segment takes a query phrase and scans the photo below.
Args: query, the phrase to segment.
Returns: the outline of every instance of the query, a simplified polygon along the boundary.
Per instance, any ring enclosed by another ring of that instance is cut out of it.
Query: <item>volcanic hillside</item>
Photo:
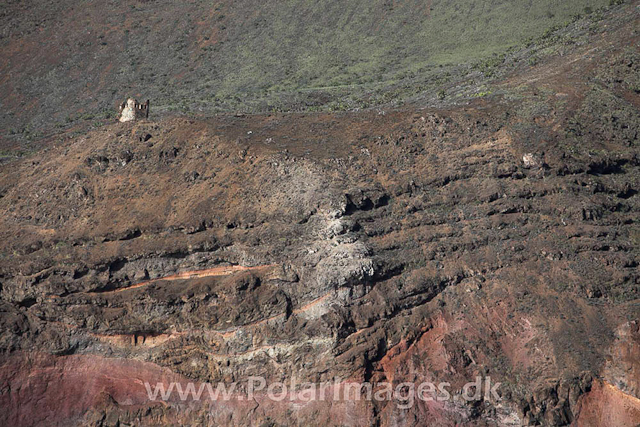
[[[0,425],[148,425],[167,424],[260,425],[637,425],[640,421],[640,227],[640,95],[639,12],[635,3],[609,9],[597,23],[588,17],[546,40],[535,57],[514,55],[508,72],[498,70],[499,79],[464,83],[470,92],[436,107],[420,105],[420,97],[398,109],[381,108],[347,112],[231,114],[207,118],[171,117],[131,123],[111,123],[86,131],[73,129],[46,141],[38,152],[3,164],[0,175]],[[61,100],[92,105],[122,96],[124,80],[138,91],[157,78],[174,94],[206,84],[203,62],[167,63],[157,68],[142,58],[122,62],[130,47],[142,42],[161,50],[169,46],[163,31],[207,47],[206,54],[223,59],[228,41],[239,6],[211,7],[209,15],[197,13],[204,3],[191,3],[177,15],[174,3],[132,3],[125,8],[101,1],[66,13],[53,9],[41,15],[42,27],[27,31],[18,15],[8,16],[13,59],[3,67],[36,64],[28,55],[43,39],[60,47],[78,42],[79,28],[109,9],[105,28],[92,27],[83,42],[105,55],[90,64],[52,49],[47,61],[76,68],[69,75],[53,69],[45,80],[61,89],[34,98],[27,93],[15,95],[3,121],[22,105],[40,114]],[[305,405],[258,396],[255,401],[208,402],[148,401],[143,382],[242,382],[251,375],[282,381],[449,382],[457,397],[447,402],[419,402],[403,409],[394,402],[315,402]],[[468,403],[458,397],[463,384],[479,375],[501,382],[501,400],[491,398]],[[373,8],[389,8],[388,17],[399,20],[407,6],[369,1],[347,14],[339,34],[375,25],[361,20]],[[244,18],[256,37],[279,22],[263,17],[280,9],[263,6]],[[240,72],[236,81],[211,78],[213,87],[250,88]],[[412,26],[436,18],[444,2],[433,2],[431,13],[412,15]],[[26,81],[38,82],[36,73],[2,83],[3,90],[15,91]],[[305,68],[284,61],[282,66],[300,69],[291,81],[298,82],[321,57],[313,57]],[[500,29],[486,27],[475,36],[493,44]],[[286,1],[277,5],[313,19],[313,5],[307,14]],[[328,68],[306,84],[335,77]],[[242,65],[249,67],[270,55],[268,50]],[[212,60],[215,69],[245,68]],[[247,58],[259,48],[245,39]],[[70,28],[57,25],[63,15]],[[151,31],[161,16],[167,21]]]
[[[154,113],[174,112],[204,114],[223,111],[332,110],[359,108],[399,101],[411,95],[428,92],[433,95],[444,86],[457,80],[458,74],[467,72],[469,65],[543,34],[544,30],[566,25],[578,14],[600,17],[599,7],[609,4],[609,0],[526,1],[522,0],[395,0],[339,1],[261,0],[219,1],[215,0],[151,1],[4,0],[0,9],[0,128],[7,153],[34,151],[31,144],[17,146],[8,142],[40,139],[56,130],[87,121],[91,123],[111,117],[114,107],[130,94],[151,99]]]

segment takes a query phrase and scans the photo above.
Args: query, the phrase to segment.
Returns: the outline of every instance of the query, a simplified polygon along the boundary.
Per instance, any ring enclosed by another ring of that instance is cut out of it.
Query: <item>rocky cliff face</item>
[[[0,174],[0,349],[0,420],[3,425],[137,425],[206,423],[216,425],[634,425],[640,422],[638,302],[640,290],[638,213],[640,180],[638,66],[636,19],[616,32],[600,34],[592,44],[495,83],[495,95],[446,109],[412,109],[331,114],[282,114],[110,124],[4,166]],[[352,383],[358,384],[449,383],[450,399],[419,400],[404,406],[402,399],[271,399],[264,389],[247,400],[249,377],[262,377],[266,382],[329,383],[331,391]],[[238,384],[228,399],[149,399],[144,383]],[[464,385],[478,377],[500,383],[497,396],[489,394],[468,402],[463,398]]]

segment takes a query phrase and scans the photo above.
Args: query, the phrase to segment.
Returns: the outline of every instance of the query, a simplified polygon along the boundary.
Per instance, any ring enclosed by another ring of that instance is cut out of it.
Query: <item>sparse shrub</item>
[[[488,90],[489,91],[482,91],[475,94],[474,96],[479,98],[484,97],[485,97],[492,94],[492,91]]]

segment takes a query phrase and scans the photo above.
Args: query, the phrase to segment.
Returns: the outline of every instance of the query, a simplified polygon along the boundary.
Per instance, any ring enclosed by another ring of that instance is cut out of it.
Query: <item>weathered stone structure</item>
[[[149,114],[149,99],[143,104],[139,103],[135,98],[129,98],[119,106],[120,117],[119,120],[121,122],[125,122],[138,120],[144,118],[148,118]]]

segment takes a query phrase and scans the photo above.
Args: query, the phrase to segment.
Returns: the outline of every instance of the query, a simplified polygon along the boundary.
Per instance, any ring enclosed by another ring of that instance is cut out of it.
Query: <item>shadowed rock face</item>
[[[638,303],[640,290],[638,217],[640,178],[638,94],[634,87],[636,56],[617,46],[638,45],[637,25],[598,35],[595,42],[494,83],[498,95],[453,108],[331,114],[286,114],[110,124],[6,165],[0,170],[0,425],[212,424],[217,425],[634,425],[640,422]],[[246,400],[248,377],[263,376],[266,382],[327,382],[337,389],[351,383],[450,383],[451,400],[420,401],[404,409],[396,401],[272,400],[262,392]],[[149,400],[144,383],[239,383],[228,401]],[[464,384],[480,376],[500,383],[500,396],[469,402],[459,397]]]

